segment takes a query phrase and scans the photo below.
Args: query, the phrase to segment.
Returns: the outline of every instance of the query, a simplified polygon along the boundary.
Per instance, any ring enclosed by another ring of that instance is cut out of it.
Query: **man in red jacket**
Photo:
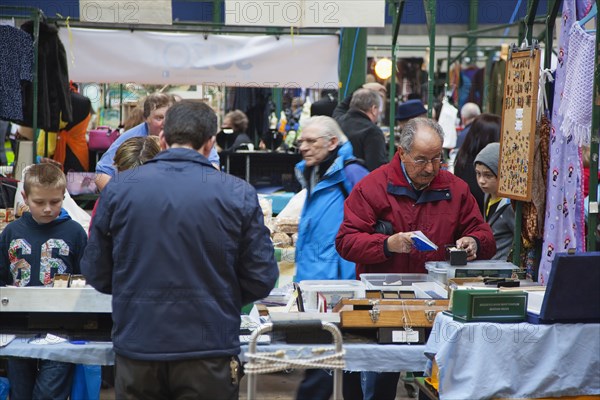
[[[496,253],[495,241],[490,226],[484,221],[476,201],[465,182],[447,171],[441,170],[443,135],[443,130],[437,122],[424,118],[414,118],[406,124],[400,134],[398,151],[390,163],[370,173],[355,186],[344,205],[344,219],[336,237],[336,249],[343,259],[356,263],[356,277],[363,273],[425,273],[425,261],[440,261],[445,259],[445,245],[450,244],[466,249],[469,261],[490,258]],[[394,400],[400,373],[381,373],[367,372],[363,374],[365,399]],[[415,248],[411,234],[415,231],[421,231],[439,248],[434,251],[420,251]]]
[[[466,249],[469,262],[476,259],[489,259],[495,254],[496,248],[492,231],[481,215],[476,202],[465,182],[446,171],[440,170],[443,138],[443,130],[435,121],[423,118],[417,118],[410,121],[401,132],[398,151],[390,163],[368,175],[355,188],[345,203],[344,219],[336,238],[336,248],[342,257],[357,264],[357,279],[361,273],[426,273],[424,265],[426,261],[440,261],[445,259],[445,245],[453,245]],[[414,247],[411,235],[415,231],[421,231],[439,247],[434,251],[419,251]],[[375,227],[388,224],[389,232],[385,233]]]

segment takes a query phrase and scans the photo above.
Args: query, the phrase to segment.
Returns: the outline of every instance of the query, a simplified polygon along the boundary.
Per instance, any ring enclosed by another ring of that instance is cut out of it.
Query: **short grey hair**
[[[375,105],[378,109],[381,109],[383,105],[383,100],[380,94],[376,91],[362,88],[353,93],[349,108],[359,110],[366,113]]]
[[[460,116],[464,119],[468,121],[473,119],[481,114],[480,106],[475,103],[469,102],[465,104],[464,104],[460,112]]]
[[[399,138],[399,146],[403,148],[407,152],[411,151],[415,136],[419,128],[427,128],[437,134],[443,144],[444,138],[444,132],[442,127],[435,121],[431,119],[427,118],[414,118],[407,122],[400,133]]]
[[[327,138],[337,137],[340,144],[345,144],[348,140],[346,136],[341,129],[337,122],[332,118],[328,116],[314,116],[302,121],[301,126],[303,130],[314,125],[317,126],[322,135]]]

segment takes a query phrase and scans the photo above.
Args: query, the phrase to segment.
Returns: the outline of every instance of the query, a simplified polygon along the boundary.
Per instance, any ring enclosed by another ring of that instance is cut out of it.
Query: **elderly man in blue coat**
[[[327,116],[315,116],[303,122],[298,146],[304,159],[296,165],[296,176],[303,188],[307,189],[307,197],[301,214],[296,247],[296,280],[326,280],[355,279],[355,264],[341,258],[335,248],[335,237],[343,218],[344,201],[356,183],[369,172],[353,154],[352,146],[335,120]],[[309,400],[329,399],[333,390],[332,376],[322,370],[307,370],[305,377],[298,391],[297,400]],[[350,374],[344,374],[344,393],[360,390],[360,373],[350,378]]]

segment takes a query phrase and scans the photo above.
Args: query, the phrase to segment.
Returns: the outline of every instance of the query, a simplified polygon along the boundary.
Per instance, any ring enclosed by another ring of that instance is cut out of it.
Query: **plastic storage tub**
[[[448,299],[448,293],[444,286],[440,283],[436,282],[414,282],[413,286],[416,298],[421,299],[425,299],[429,298],[436,299]]]
[[[477,260],[479,261],[468,262],[466,266],[451,266],[447,261],[433,262],[426,262],[425,266],[429,273],[433,281],[441,283],[445,285],[448,279],[459,277],[476,277],[480,276],[485,277],[511,277],[513,269],[519,269],[513,264],[505,261],[495,260]]]
[[[315,311],[318,307],[318,293],[320,293],[325,297],[328,309],[332,309],[342,298],[365,298],[365,286],[361,281],[351,280],[306,280],[298,282],[302,293],[305,311]]]

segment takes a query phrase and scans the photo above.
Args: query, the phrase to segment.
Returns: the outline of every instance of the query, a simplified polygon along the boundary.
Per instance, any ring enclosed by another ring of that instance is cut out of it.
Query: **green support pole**
[[[392,7],[392,14],[394,22],[394,31],[392,39],[392,54],[391,58],[392,62],[392,72],[390,84],[390,114],[389,127],[390,131],[389,136],[389,159],[391,160],[394,155],[396,150],[395,145],[395,123],[396,101],[396,84],[397,62],[397,50],[396,46],[398,34],[404,7],[405,0],[400,0],[397,7]]]
[[[478,12],[479,0],[470,0],[469,7],[469,19],[468,30],[471,31],[478,29]],[[477,57],[477,49],[473,46],[475,46],[477,42],[477,36],[473,36],[468,38],[468,43],[470,50],[468,54],[473,62]]]
[[[122,125],[124,121],[123,114],[124,109],[123,100],[123,86],[122,82],[119,86],[119,96],[120,100],[119,113],[119,125]]]
[[[223,22],[221,9],[221,5],[223,0],[213,0],[213,22],[217,24],[222,24]]]
[[[282,88],[273,88],[272,91],[273,101],[275,105],[275,112],[278,119],[279,119],[282,109]]]
[[[557,16],[559,7],[561,2],[554,0],[550,0],[548,4],[548,11],[546,19],[545,42],[545,53],[544,68],[546,69],[551,67],[551,61],[553,46],[553,39],[555,23]],[[548,81],[545,87],[547,96],[553,95],[550,90],[551,87]]]
[[[388,149],[389,153],[388,157],[391,162],[396,150],[395,143],[395,131],[396,97],[396,84],[397,62],[396,53],[395,49],[392,49],[392,55],[391,59],[392,63],[392,73],[390,83],[390,94],[389,92],[390,100],[389,125],[389,144]]]
[[[38,127],[38,83],[39,79],[38,68],[39,64],[38,60],[39,48],[39,27],[41,16],[41,10],[34,10],[34,29],[33,34],[34,44],[33,84],[33,104],[32,127],[34,140],[33,147],[33,162],[36,163],[37,157],[37,144],[40,133]],[[45,135],[45,154],[47,157],[48,141],[48,135]],[[21,179],[21,177],[17,177],[17,179]]]
[[[590,171],[598,171],[599,146],[600,138],[600,69],[599,65],[600,61],[600,36],[596,33],[595,63],[594,84],[594,102],[593,106],[591,135],[590,152]],[[597,192],[598,178],[597,173],[591,172],[589,186],[588,224],[587,247],[588,251],[596,251],[596,236],[598,209],[598,201]],[[596,32],[600,32],[600,18],[596,17]],[[597,7],[600,7],[600,0],[596,0]]]
[[[366,52],[367,34],[367,30],[363,28],[344,28],[341,33],[342,41],[340,56],[340,83],[339,81],[340,94],[339,99],[342,100],[365,83],[367,54]]]
[[[484,90],[482,98],[482,112],[487,112],[488,103],[488,99],[490,82],[489,74],[486,73],[484,76]],[[491,71],[494,60],[494,56],[497,50],[488,50],[486,53],[486,67],[485,71]]]
[[[282,107],[283,89],[281,88],[273,88],[272,91],[272,99],[275,105],[275,114],[277,118],[278,122],[278,126],[276,128],[278,131],[279,126],[281,111],[282,111]]]
[[[450,73],[452,65],[451,61],[451,57],[452,41],[453,39],[451,35],[449,35],[448,38],[447,59],[447,65],[446,84],[446,88],[450,88],[450,83],[449,81],[450,77]],[[446,95],[446,93],[443,94]]]
[[[533,26],[536,12],[539,4],[539,0],[528,0],[527,15],[525,19],[526,29],[525,37],[530,45],[532,44],[533,32]]]
[[[436,0],[424,0],[424,4],[429,34],[430,51],[429,58],[428,85],[428,118],[432,118],[434,98],[434,86],[435,82],[434,78],[435,74],[435,48],[436,26]]]
[[[521,20],[519,25],[518,34],[518,41],[517,45],[520,46],[522,42],[523,42],[526,35],[526,25],[524,21],[525,20]]]
[[[521,243],[522,218],[522,201],[516,201],[515,208],[515,227],[513,241],[513,264],[520,267]]]
[[[531,45],[533,32],[533,24],[539,0],[528,0],[527,7],[527,14],[519,28],[519,42],[521,43],[526,38],[529,44]],[[520,261],[522,248],[521,242],[522,220],[522,207],[523,203],[520,201],[516,201],[515,214],[515,228],[513,240],[513,263],[517,266],[521,265]]]

